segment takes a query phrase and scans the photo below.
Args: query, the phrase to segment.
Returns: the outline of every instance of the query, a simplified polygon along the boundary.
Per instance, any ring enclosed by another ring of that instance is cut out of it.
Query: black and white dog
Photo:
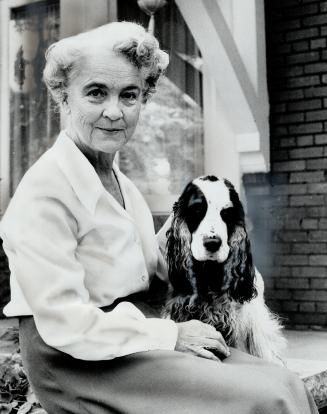
[[[276,316],[270,312],[264,302],[262,277],[253,264],[249,239],[246,231],[244,211],[237,192],[229,181],[213,176],[202,176],[188,184],[173,208],[173,220],[167,234],[167,253],[169,277],[173,290],[166,307],[167,315],[177,322],[197,319],[215,326],[223,335],[227,344],[269,361],[280,362],[280,353],[285,345],[285,340],[281,333],[281,326]]]

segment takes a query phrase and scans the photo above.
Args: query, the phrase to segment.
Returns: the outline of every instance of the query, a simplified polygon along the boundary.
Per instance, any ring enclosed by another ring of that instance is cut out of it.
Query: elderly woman
[[[130,140],[138,121],[141,106],[154,91],[156,82],[168,64],[168,55],[159,49],[158,42],[139,25],[125,22],[109,24],[86,33],[59,41],[49,48],[44,75],[46,84],[65,115],[66,126],[52,147],[32,167],[22,179],[3,219],[1,232],[11,269],[11,300],[5,309],[7,316],[20,316],[20,342],[23,361],[31,384],[42,405],[49,414],[80,413],[179,413],[191,414],[200,413],[281,413],[294,414],[316,412],[312,399],[306,394],[302,383],[287,371],[227,347],[220,333],[212,327],[197,321],[181,323],[161,319],[140,302],[154,274],[166,279],[165,264],[156,240],[150,211],[138,190],[119,170],[114,161],[115,154]],[[223,364],[210,350],[216,350],[224,360]]]

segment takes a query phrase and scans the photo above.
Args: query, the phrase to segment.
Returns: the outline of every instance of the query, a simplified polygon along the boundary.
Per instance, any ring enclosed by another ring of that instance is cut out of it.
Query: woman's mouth
[[[124,131],[124,129],[122,128],[106,128],[98,127],[98,129],[100,129],[102,131],[109,133],[116,133]]]

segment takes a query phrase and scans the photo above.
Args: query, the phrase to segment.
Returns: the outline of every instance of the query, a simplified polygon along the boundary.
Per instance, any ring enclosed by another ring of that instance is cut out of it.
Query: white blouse
[[[49,345],[80,359],[89,360],[105,360],[137,352],[157,349],[174,350],[177,338],[177,326],[173,321],[156,318],[146,318],[141,311],[130,302],[121,302],[112,311],[105,313],[99,307],[112,304],[115,299],[148,289],[150,279],[156,272],[163,279],[166,271],[154,231],[152,216],[142,196],[129,179],[114,166],[125,204],[125,209],[106,191],[91,164],[65,132],[61,132],[55,144],[28,170],[18,187],[1,222],[0,232],[11,270],[11,300],[4,310],[6,316],[34,315],[37,328],[44,341]]]

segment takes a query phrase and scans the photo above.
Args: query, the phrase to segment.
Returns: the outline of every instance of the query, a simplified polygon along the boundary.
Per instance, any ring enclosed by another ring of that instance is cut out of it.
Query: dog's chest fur
[[[239,326],[241,322],[242,305],[239,303],[230,299],[227,294],[221,296],[214,293],[208,293],[208,296],[202,301],[192,295],[180,296],[172,297],[167,303],[166,307],[167,315],[176,322],[184,322],[192,319],[196,319],[213,326],[220,332],[221,332],[226,342],[230,346],[237,346],[238,340],[236,333],[240,331]]]

